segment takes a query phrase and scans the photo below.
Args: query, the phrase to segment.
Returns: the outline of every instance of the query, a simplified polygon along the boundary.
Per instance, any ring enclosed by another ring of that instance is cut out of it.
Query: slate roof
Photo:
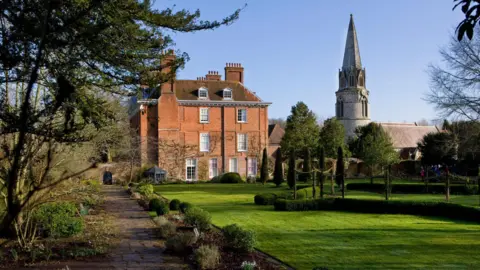
[[[416,148],[418,143],[426,134],[439,132],[439,129],[435,126],[418,126],[414,124],[400,123],[379,123],[382,128],[391,136],[393,143],[394,148],[398,149],[403,148]]]
[[[285,130],[277,124],[270,124],[268,127],[268,133],[269,141],[269,145],[276,144],[280,144],[281,141],[285,133]]]
[[[198,100],[198,91],[202,86],[208,89],[208,100],[216,101],[223,100],[223,90],[229,87],[232,91],[232,101],[262,101],[259,97],[245,87],[242,83],[233,81],[225,81],[203,80],[176,80],[175,82],[176,91],[175,89],[176,96],[178,100]]]

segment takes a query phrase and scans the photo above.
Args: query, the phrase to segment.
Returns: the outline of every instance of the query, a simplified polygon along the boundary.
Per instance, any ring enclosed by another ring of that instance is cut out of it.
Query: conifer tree
[[[344,173],[345,167],[344,160],[344,156],[342,147],[338,147],[337,161],[336,170],[336,179],[337,185],[341,187],[342,197],[343,199],[345,196],[345,180]]]
[[[295,164],[296,162],[295,151],[290,151],[289,156],[288,170],[287,177],[287,181],[290,188],[291,189],[293,189],[296,183],[295,174]]]
[[[275,183],[277,187],[281,185],[284,181],[283,169],[282,162],[282,157],[281,148],[278,148],[276,154],[273,182]]]
[[[262,163],[260,175],[260,179],[263,184],[266,184],[268,180],[268,160],[267,149],[265,148],[264,147],[262,159]]]
[[[324,173],[325,165],[325,151],[323,147],[321,147],[319,153],[320,153],[319,160],[320,180],[319,178],[320,184],[320,198],[322,198],[323,200],[324,194],[324,181],[325,177]]]
[[[311,179],[311,152],[309,148],[306,148],[304,152],[303,168],[303,172],[300,179],[302,182],[306,182]]]

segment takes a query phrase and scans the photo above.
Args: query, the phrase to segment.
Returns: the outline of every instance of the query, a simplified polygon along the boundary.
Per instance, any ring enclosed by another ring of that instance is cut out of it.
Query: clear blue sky
[[[452,11],[453,0],[408,0],[396,1],[374,0],[344,0],[340,1],[308,0],[295,1],[279,0],[186,0],[182,1],[164,0],[155,4],[159,8],[176,5],[175,9],[187,8],[193,10],[199,8],[204,19],[219,19],[247,3],[246,9],[242,12],[239,20],[232,25],[215,30],[190,34],[173,34],[178,49],[187,52],[191,59],[177,77],[184,79],[192,79],[205,75],[208,70],[217,70],[222,74],[226,62],[239,62],[245,67],[245,85],[256,92],[263,100],[273,102],[269,110],[269,117],[288,117],[292,105],[303,100],[318,116],[326,118],[334,115],[335,92],[338,88],[338,69],[341,67],[350,13],[354,16],[362,60],[367,76],[366,85],[370,92],[371,119],[375,121],[417,121],[423,118],[430,120],[436,118],[434,108],[422,100],[429,87],[429,79],[426,71],[428,63],[440,63],[438,49],[448,43],[449,36],[462,17],[460,10]]]

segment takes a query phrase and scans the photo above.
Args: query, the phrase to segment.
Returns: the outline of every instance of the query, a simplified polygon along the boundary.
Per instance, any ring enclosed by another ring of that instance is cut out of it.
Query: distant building
[[[351,14],[348,30],[342,67],[339,71],[339,88],[336,94],[336,118],[344,125],[347,139],[355,136],[355,128],[366,125],[371,122],[369,99],[369,92],[366,87],[366,71],[361,62],[359,44],[357,38],[357,34],[352,15]],[[415,123],[384,123],[376,122],[391,136],[394,148],[399,152],[402,159],[416,160],[421,156],[417,149],[417,143],[427,134],[433,132],[440,132],[436,126],[419,126]]]
[[[270,157],[275,158],[277,150],[280,148],[280,144],[283,137],[285,133],[285,130],[278,124],[270,124],[268,127],[268,152],[270,155]]]
[[[152,99],[148,98],[136,100],[134,109],[131,113],[131,126],[138,130],[138,135],[141,140],[140,149],[143,164],[154,164],[166,170],[170,176],[188,181],[207,180],[224,172],[237,172],[243,176],[257,175],[259,159],[264,148],[268,146],[268,106],[272,103],[264,101],[253,92],[246,88],[244,84],[244,68],[238,63],[227,63],[225,70],[225,80],[221,80],[221,75],[215,71],[210,71],[206,76],[192,80],[180,80],[174,79],[170,82],[162,84],[160,91],[160,97]],[[168,56],[172,61],[176,57],[171,50]]]

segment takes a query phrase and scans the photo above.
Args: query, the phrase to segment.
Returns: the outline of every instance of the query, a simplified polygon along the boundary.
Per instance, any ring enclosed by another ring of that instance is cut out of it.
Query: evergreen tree
[[[261,182],[265,185],[268,180],[268,159],[267,150],[265,147],[263,151],[262,162],[260,178]]]
[[[319,166],[320,174],[319,178],[320,184],[320,198],[322,198],[323,200],[324,194],[324,183],[325,177],[324,173],[325,165],[325,152],[323,147],[321,147],[319,153],[320,153],[319,160]]]
[[[289,156],[288,170],[287,177],[287,181],[290,188],[291,189],[293,189],[296,183],[295,174],[295,164],[296,162],[295,151],[290,151]]]
[[[306,182],[311,179],[311,153],[309,148],[305,149],[303,164],[303,173],[302,173],[300,178],[302,182]]]
[[[296,156],[303,156],[305,148],[315,149],[318,143],[318,136],[319,128],[317,124],[317,120],[315,114],[308,108],[306,104],[302,102],[298,102],[291,110],[291,115],[287,119],[287,121],[284,135],[281,142],[281,148],[288,152],[292,151],[296,151]]]
[[[332,196],[335,192],[335,185],[334,180],[336,168],[336,162],[338,147],[342,147],[342,149],[346,149],[345,142],[345,130],[343,125],[335,118],[328,118],[324,123],[324,125],[320,132],[319,145],[324,149],[326,158],[330,158],[332,160],[331,181],[331,190]]]
[[[0,178],[4,184],[1,188],[6,194],[6,210],[0,225],[2,234],[10,234],[13,222],[22,222],[21,214],[25,206],[30,205],[32,198],[38,199],[38,194],[48,194],[48,190],[62,181],[80,173],[79,171],[53,179],[51,167],[56,161],[49,150],[47,155],[41,155],[33,149],[51,149],[59,144],[90,141],[93,135],[85,128],[99,129],[112,119],[112,113],[103,96],[113,94],[132,96],[137,94],[140,85],[147,85],[158,90],[157,86],[169,82],[179,68],[183,67],[188,58],[187,54],[178,52],[172,58],[174,42],[169,33],[176,32],[191,32],[214,29],[232,23],[238,18],[240,9],[220,21],[209,21],[201,20],[199,11],[191,12],[184,10],[175,11],[171,9],[159,10],[153,8],[148,1],[128,0],[103,1],[75,0],[51,1],[33,1],[9,0],[1,2],[0,47],[0,119],[3,133],[15,136],[11,144],[2,145],[1,149],[7,154],[6,160],[11,162],[0,171]],[[6,98],[12,94],[11,83],[21,82],[21,97],[15,105]],[[42,164],[40,178],[33,181],[25,172],[35,164]],[[38,145],[30,148],[32,142]]]
[[[277,187],[281,185],[284,181],[283,169],[282,162],[282,157],[281,148],[278,148],[276,154],[275,165],[273,182],[275,183]]]
[[[336,179],[337,185],[341,187],[342,197],[343,199],[345,196],[345,176],[344,178],[345,169],[344,156],[342,147],[338,147],[336,167],[337,167],[336,172]]]

